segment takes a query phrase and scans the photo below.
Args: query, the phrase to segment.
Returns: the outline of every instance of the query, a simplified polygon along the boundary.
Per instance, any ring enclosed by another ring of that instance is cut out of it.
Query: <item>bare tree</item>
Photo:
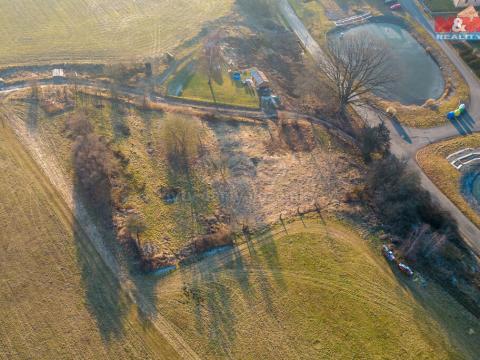
[[[224,64],[224,60],[220,44],[221,36],[220,32],[214,32],[205,38],[204,44],[203,65],[205,68],[208,75],[208,82],[210,86],[213,78],[214,79],[221,83],[221,71]]]
[[[389,67],[392,56],[386,44],[365,34],[364,36],[352,38],[346,37],[342,39],[330,39],[327,44],[327,49],[325,53],[325,60],[322,66],[322,72],[336,97],[338,102],[340,114],[344,115],[348,105],[365,106],[375,106],[375,102],[371,95],[381,95],[387,92],[396,78],[395,71]]]
[[[199,140],[201,137],[201,129],[197,122],[191,120],[180,116],[173,116],[165,120],[161,130],[161,137],[167,158],[171,167],[188,175],[191,166],[198,155],[199,149]]]

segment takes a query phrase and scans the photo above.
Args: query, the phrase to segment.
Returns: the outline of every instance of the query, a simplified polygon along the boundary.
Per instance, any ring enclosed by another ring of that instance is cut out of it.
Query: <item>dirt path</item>
[[[122,288],[133,302],[146,314],[156,314],[147,316],[152,323],[159,332],[177,352],[183,359],[201,359],[182,338],[169,322],[159,314],[151,310],[156,306],[150,304],[140,293],[133,294],[135,287],[125,270],[121,267],[104,244],[102,236],[89,217],[84,207],[80,204],[75,202],[72,195],[73,185],[66,180],[54,158],[49,157],[39,141],[26,129],[22,120],[11,116],[7,122],[14,130],[16,134],[31,156],[18,152],[16,156],[23,156],[19,160],[26,165],[31,172],[35,174],[44,191],[48,194],[52,207],[54,207],[62,222],[70,228],[78,228],[83,232],[82,236],[88,238],[95,249],[111,272],[117,277]]]

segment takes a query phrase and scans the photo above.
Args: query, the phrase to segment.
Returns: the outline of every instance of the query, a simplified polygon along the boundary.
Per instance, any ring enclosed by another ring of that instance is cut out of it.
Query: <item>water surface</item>
[[[431,98],[435,99],[441,96],[444,90],[444,80],[440,69],[433,59],[426,51],[410,34],[407,30],[396,24],[384,23],[367,23],[345,30],[342,36],[340,31],[332,33],[331,36],[342,42],[342,38],[359,38],[363,37],[367,34],[374,39],[384,42],[390,49],[392,53],[391,70],[398,74],[398,80],[389,89],[388,99],[398,101],[404,104],[422,104],[427,100]]]

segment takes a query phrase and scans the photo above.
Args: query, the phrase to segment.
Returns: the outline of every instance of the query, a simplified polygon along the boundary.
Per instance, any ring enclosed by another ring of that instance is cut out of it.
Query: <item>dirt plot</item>
[[[241,125],[237,127],[227,123],[216,123],[210,126],[215,135],[211,138],[216,142],[213,156],[218,156],[226,160],[229,174],[226,180],[222,177],[214,178],[212,184],[224,208],[230,209],[236,220],[242,223],[248,223],[253,226],[277,222],[281,213],[285,216],[294,215],[317,202],[323,207],[333,201],[341,201],[348,190],[359,180],[361,171],[355,164],[355,159],[349,159],[348,155],[333,147],[332,139],[326,132],[322,132],[323,139],[316,138],[318,134],[313,135],[310,125],[307,121],[289,125],[271,124],[267,127]],[[324,131],[320,126],[315,131]],[[293,133],[284,128],[293,129]]]
[[[114,276],[104,264],[90,242],[76,226],[72,214],[52,186],[39,170],[8,127],[0,125],[0,224],[2,228],[0,235],[0,359],[95,359],[104,358],[127,359],[135,358],[162,359],[177,358],[176,353],[153,327],[140,316],[137,308],[123,292]]]

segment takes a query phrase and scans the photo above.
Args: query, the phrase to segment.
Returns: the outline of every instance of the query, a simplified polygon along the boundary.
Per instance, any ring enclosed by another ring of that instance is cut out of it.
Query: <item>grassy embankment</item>
[[[292,7],[297,15],[302,21],[315,39],[321,44],[325,43],[326,37],[326,33],[334,27],[334,25],[332,21],[327,18],[324,6],[320,2],[316,1],[305,2],[300,0],[289,0],[289,2]]]
[[[196,36],[206,24],[228,14],[232,8],[233,0],[187,0],[165,1],[149,0],[138,2],[127,0],[102,0],[84,1],[64,0],[60,2],[53,0],[36,1],[32,0],[20,0],[14,1],[0,0],[0,65],[10,65],[48,63],[64,61],[87,62],[129,61],[139,57],[156,56],[173,49],[183,42]]]
[[[404,106],[397,104],[393,105],[397,111],[397,116],[400,122],[407,126],[421,128],[427,128],[444,125],[448,122],[446,115],[449,111],[456,109],[460,103],[469,103],[470,92],[467,84],[461,75],[440,48],[436,42],[426,31],[423,27],[412,19],[407,16],[407,21],[417,34],[416,37],[423,45],[437,60],[443,67],[442,71],[445,78],[446,86],[444,93],[441,98],[434,101],[430,101],[423,106]]]
[[[156,309],[174,324],[191,346],[205,359],[228,355],[243,358],[337,358],[354,354],[359,358],[460,358],[461,352],[469,359],[479,352],[479,323],[433,283],[421,288],[416,282],[400,281],[377,252],[345,224],[328,220],[326,227],[315,220],[306,220],[307,229],[299,221],[288,225],[289,234],[265,234],[249,246],[241,245],[233,255],[221,254],[180,270],[161,281],[156,276],[143,276],[137,279],[137,291],[156,305]],[[148,328],[142,328],[136,310],[122,294],[84,237],[71,230],[71,213],[66,215],[53,189],[45,188],[48,184],[14,139],[3,134],[0,149],[2,171],[0,175],[1,219],[4,224],[1,242],[5,250],[2,254],[2,312],[0,337],[5,359],[30,357],[31,345],[36,343],[35,356],[72,358],[80,348],[85,358],[111,357],[120,358],[174,356],[169,347]],[[56,144],[55,133],[51,132],[51,140],[60,157],[63,144]],[[40,120],[37,131],[44,131]],[[58,118],[46,121],[58,122]]]
[[[127,359],[137,358],[154,359],[166,359],[177,358],[176,353],[151,325],[140,316],[137,308],[121,290],[115,278],[103,263],[100,257],[74,221],[72,214],[52,186],[20,144],[9,128],[0,124],[0,220],[2,229],[0,237],[0,359],[97,359],[104,358]]]
[[[479,334],[480,325],[477,319],[467,312],[431,281],[421,287],[421,281],[406,280],[391,269],[372,244],[362,239],[348,226],[343,223],[328,220],[326,226],[315,220],[307,220],[305,228],[300,221],[287,225],[289,234],[265,234],[248,246],[243,245],[235,252],[208,258],[190,268],[185,268],[162,281],[155,293],[160,311],[176,325],[201,356],[211,358],[228,356],[247,359],[304,358],[338,359],[347,358],[370,359],[374,358],[393,359],[435,359],[474,358],[480,350]]]
[[[468,218],[478,226],[480,226],[480,217],[476,211],[475,212],[462,195],[460,191],[461,179],[461,173],[451,166],[446,157],[451,154],[462,149],[470,147],[475,148],[480,145],[480,134],[474,134],[464,137],[451,139],[438,143],[430,145],[420,150],[417,155],[418,162],[424,171],[435,184]]]
[[[186,118],[202,127],[198,118],[168,112],[142,111],[119,102],[103,101],[101,106],[91,96],[83,96],[75,110],[57,115],[48,115],[41,109],[32,104],[18,105],[17,110],[21,117],[44,145],[49,153],[61,167],[65,175],[73,182],[76,170],[73,165],[72,158],[73,139],[69,138],[66,129],[66,121],[76,114],[84,112],[94,128],[95,133],[105,138],[109,144],[109,148],[120,153],[125,160],[125,176],[122,181],[126,182],[128,193],[122,204],[123,209],[132,209],[140,214],[144,220],[146,227],[141,236],[141,243],[159,246],[160,250],[176,251],[182,248],[191,237],[193,232],[200,229],[201,225],[192,218],[192,209],[208,216],[215,206],[215,197],[209,196],[209,189],[202,176],[192,167],[190,174],[191,181],[187,183],[182,175],[174,171],[169,165],[163,148],[164,138],[162,127],[166,120],[177,118]],[[181,201],[170,204],[165,202],[161,193],[162,189],[170,189],[175,188],[184,194]],[[124,133],[127,128],[129,134]],[[193,199],[188,195],[193,194]],[[168,244],[164,241],[168,238]]]

